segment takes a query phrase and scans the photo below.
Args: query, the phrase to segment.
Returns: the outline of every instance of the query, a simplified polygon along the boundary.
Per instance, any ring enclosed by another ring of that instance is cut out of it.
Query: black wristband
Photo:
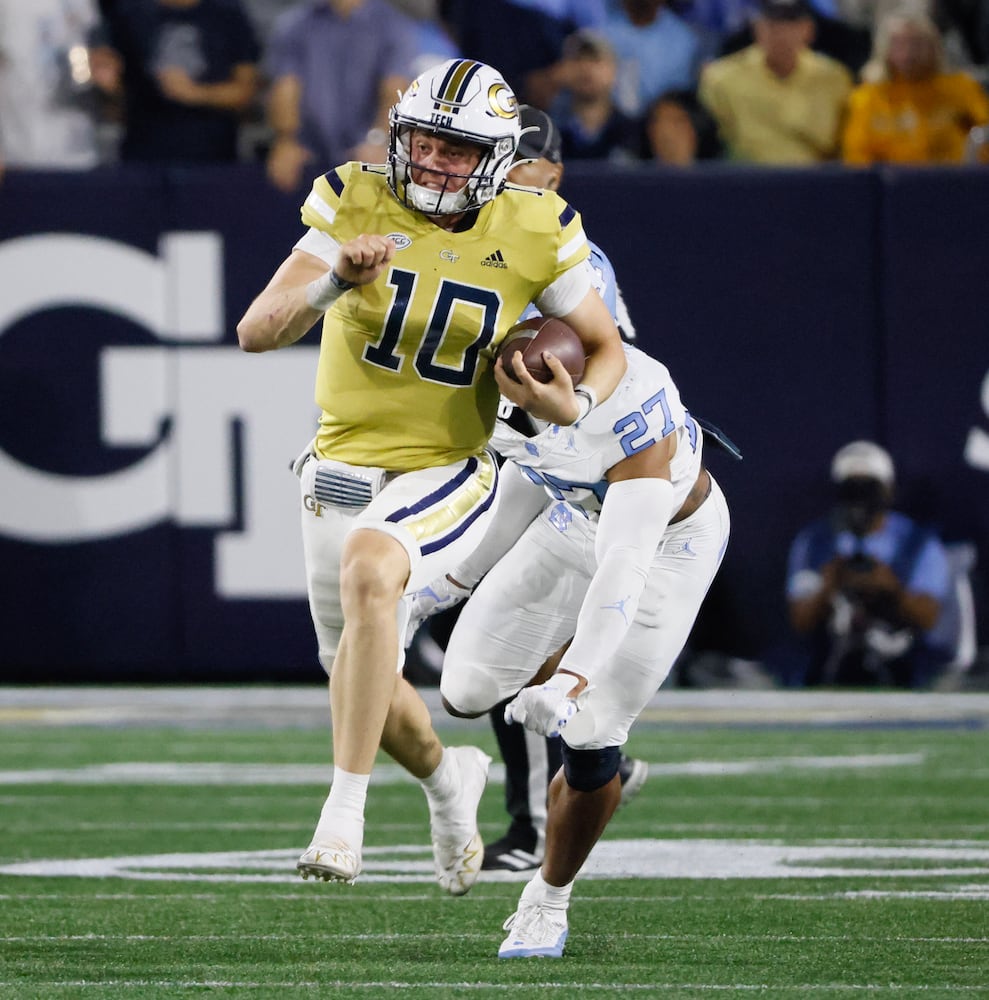
[[[335,270],[331,270],[330,275],[330,281],[333,285],[335,287],[341,291],[346,291],[355,287],[355,283],[347,281],[339,277]]]

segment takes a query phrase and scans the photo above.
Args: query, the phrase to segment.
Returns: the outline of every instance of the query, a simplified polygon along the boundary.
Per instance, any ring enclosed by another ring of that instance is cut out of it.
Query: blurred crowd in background
[[[551,113],[562,131],[564,159],[684,167],[713,160],[772,165],[977,162],[983,160],[989,109],[985,86],[989,33],[989,0],[30,0],[0,0],[0,158],[8,169],[80,169],[117,161],[159,163],[260,162],[274,185],[288,192],[306,187],[313,176],[351,158],[380,163],[386,155],[388,108],[410,80],[429,65],[460,54],[487,62],[501,70],[520,98]]]
[[[0,171],[85,170],[117,163],[160,165],[253,163],[279,191],[304,194],[315,176],[351,159],[382,163],[387,156],[389,107],[423,69],[458,55],[498,67],[523,101],[549,112],[559,128],[563,161],[607,161],[616,168],[701,169],[710,162],[776,166],[989,163],[989,0],[29,0],[0,0]],[[803,659],[788,648],[785,661],[799,676],[776,676],[781,683],[882,682],[923,687],[974,638],[970,596],[939,647],[938,666],[906,659],[888,635],[929,633],[941,606],[959,607],[953,588],[965,580],[971,553],[929,555],[916,562],[907,529],[890,541],[901,515],[884,520],[892,483],[892,465],[872,485],[883,501],[869,529],[832,536],[834,517],[795,541],[786,583],[794,634],[805,642]]]

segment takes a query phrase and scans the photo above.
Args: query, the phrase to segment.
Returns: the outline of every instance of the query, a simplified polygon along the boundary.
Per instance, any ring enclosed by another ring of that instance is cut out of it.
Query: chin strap
[[[447,215],[466,211],[469,199],[464,189],[454,192],[444,191],[436,192],[417,184],[409,178],[406,183],[407,200],[416,209],[424,214]]]

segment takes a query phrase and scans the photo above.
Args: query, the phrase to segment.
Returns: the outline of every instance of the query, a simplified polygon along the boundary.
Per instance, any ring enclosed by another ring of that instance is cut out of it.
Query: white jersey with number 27
[[[607,488],[606,472],[623,459],[643,451],[660,439],[675,433],[678,442],[671,467],[675,511],[684,502],[700,471],[703,436],[701,430],[685,408],[667,366],[634,347],[625,344],[627,367],[624,377],[613,393],[576,425],[563,427],[553,424],[532,437],[524,437],[499,420],[491,444],[500,454],[518,464],[529,478],[543,486],[551,497],[566,501],[588,517],[598,513]]]

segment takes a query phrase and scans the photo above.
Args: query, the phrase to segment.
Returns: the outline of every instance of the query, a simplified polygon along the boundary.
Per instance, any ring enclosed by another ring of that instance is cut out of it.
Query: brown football
[[[584,374],[585,356],[583,344],[574,330],[561,320],[550,317],[537,316],[519,323],[510,329],[503,342],[500,352],[506,374],[515,381],[518,381],[511,364],[511,358],[517,351],[522,353],[524,366],[536,380],[543,383],[550,382],[553,377],[552,372],[543,359],[543,352],[548,351],[559,359],[571,376],[574,386],[578,384]]]

